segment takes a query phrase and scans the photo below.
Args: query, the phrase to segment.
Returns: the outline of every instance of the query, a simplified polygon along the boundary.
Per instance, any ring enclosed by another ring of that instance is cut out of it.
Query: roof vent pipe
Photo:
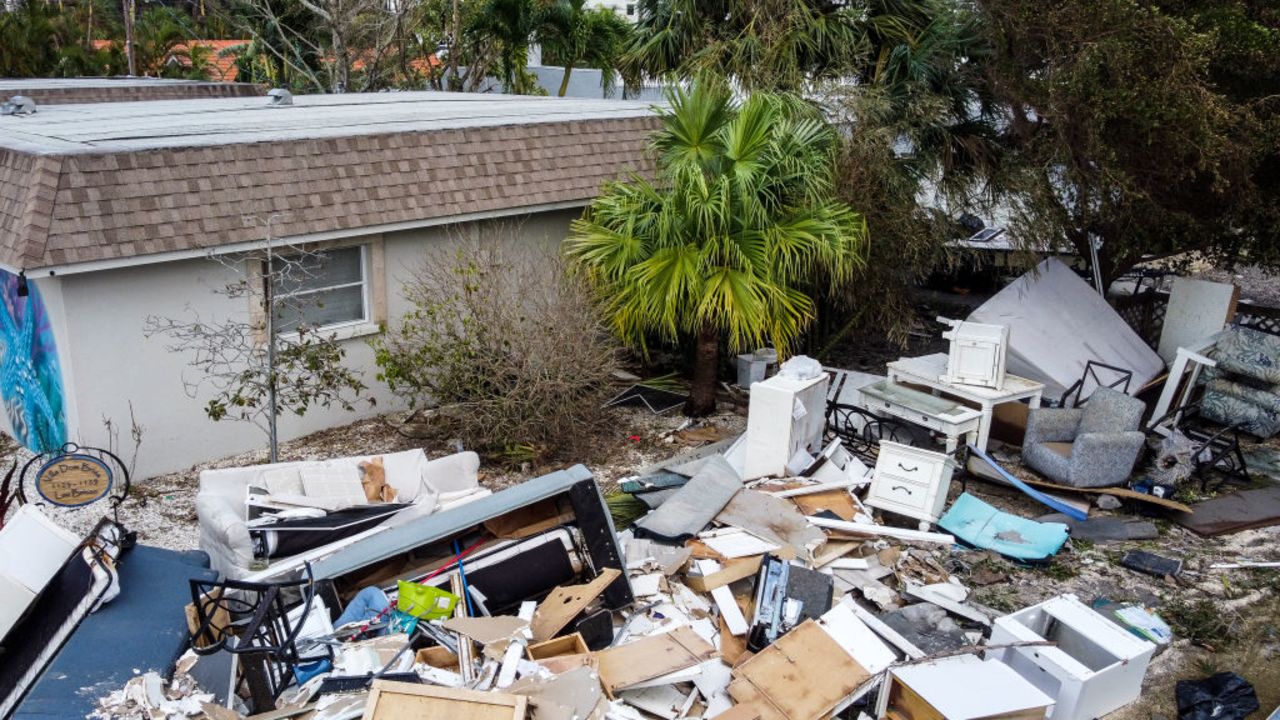
[[[274,88],[267,92],[269,99],[268,106],[273,107],[288,106],[293,104],[293,96],[289,91],[282,88]]]
[[[36,112],[36,102],[27,96],[16,95],[11,97],[0,106],[0,115],[30,115]]]

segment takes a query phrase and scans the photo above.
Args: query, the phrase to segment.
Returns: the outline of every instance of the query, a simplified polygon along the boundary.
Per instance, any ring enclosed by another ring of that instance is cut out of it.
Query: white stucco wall
[[[190,317],[193,310],[203,318],[248,317],[248,300],[227,298],[212,291],[238,279],[235,274],[221,263],[203,258],[64,276],[55,283],[65,326],[59,338],[65,388],[74,409],[70,430],[71,440],[86,445],[107,447],[109,441],[103,420],[108,417],[121,428],[120,445],[131,448],[128,434],[130,411],[145,431],[137,459],[137,478],[183,469],[198,463],[266,446],[265,434],[251,424],[227,420],[212,422],[203,409],[214,392],[207,387],[194,399],[185,392],[182,378],[198,379],[186,355],[169,351],[172,341],[164,336],[146,337],[143,330],[148,315],[177,318]],[[338,408],[314,408],[301,418],[286,413],[280,420],[281,439],[291,439],[363,417],[404,407],[378,380],[367,335],[343,341],[349,366],[361,374],[377,404],[373,409],[361,401],[353,414]],[[409,308],[402,291],[414,268],[459,237],[457,229],[434,227],[384,234],[383,239],[387,317],[393,323]],[[569,222],[580,213],[576,209],[480,223],[479,231],[517,233],[520,243],[544,251],[557,245],[566,235]]]

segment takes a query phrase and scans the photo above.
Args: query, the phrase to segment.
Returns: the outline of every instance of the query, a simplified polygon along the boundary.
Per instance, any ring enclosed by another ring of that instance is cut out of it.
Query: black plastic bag
[[[1231,672],[1222,672],[1200,680],[1180,680],[1176,686],[1176,696],[1179,720],[1241,720],[1260,708],[1253,686],[1241,676]]]

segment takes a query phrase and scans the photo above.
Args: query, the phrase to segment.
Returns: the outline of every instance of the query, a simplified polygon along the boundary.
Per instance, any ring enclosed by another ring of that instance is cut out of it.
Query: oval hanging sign
[[[67,507],[83,506],[99,500],[110,492],[113,482],[113,475],[108,465],[98,458],[83,454],[73,453],[55,456],[47,462],[36,472],[35,484],[40,496],[52,504]]]

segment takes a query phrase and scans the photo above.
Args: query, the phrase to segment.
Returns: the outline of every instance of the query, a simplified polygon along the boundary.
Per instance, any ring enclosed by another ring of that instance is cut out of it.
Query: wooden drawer
[[[877,501],[873,504],[883,504],[900,506],[905,509],[912,509],[916,511],[927,511],[930,498],[930,490],[928,486],[924,486],[887,477],[876,482],[873,488],[873,499]]]
[[[876,470],[877,474],[891,477],[895,479],[922,485],[931,485],[940,477],[945,467],[945,461],[930,460],[898,453],[894,450],[886,449],[882,444],[881,453],[877,462]]]

